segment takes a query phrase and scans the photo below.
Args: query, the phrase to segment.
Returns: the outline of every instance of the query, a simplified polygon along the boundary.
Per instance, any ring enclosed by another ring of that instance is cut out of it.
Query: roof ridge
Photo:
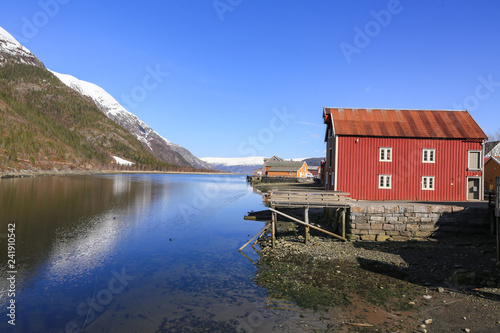
[[[374,137],[394,137],[417,138],[450,139],[476,139],[485,140],[487,136],[468,111],[423,110],[373,109],[356,109],[324,108],[323,114],[326,120],[327,114],[331,117],[335,130],[335,135],[365,136]]]

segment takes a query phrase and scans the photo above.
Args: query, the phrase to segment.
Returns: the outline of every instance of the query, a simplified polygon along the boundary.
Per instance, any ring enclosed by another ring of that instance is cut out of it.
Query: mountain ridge
[[[183,147],[173,143],[159,134],[134,114],[127,110],[113,97],[102,88],[93,83],[81,80],[71,75],[50,71],[65,84],[69,87],[82,94],[91,98],[106,116],[133,134],[157,158],[165,162],[178,165],[189,166],[202,169],[215,169],[213,166],[194,156],[190,151]]]
[[[0,32],[0,172],[32,171],[47,170],[53,171],[98,170],[104,168],[126,168],[136,170],[186,171],[198,170],[189,166],[179,166],[158,159],[131,133],[107,117],[92,99],[66,86],[32,53],[1,27]],[[128,166],[118,165],[112,155],[134,163]]]
[[[63,168],[80,169],[93,169],[116,163],[113,156],[132,161],[134,168],[167,169],[192,168],[213,170],[214,167],[198,159],[182,146],[174,144],[160,135],[136,116],[128,111],[103,89],[92,83],[79,80],[71,76],[49,71],[39,59],[0,26],[0,170]],[[112,125],[94,113],[99,113],[115,125]],[[17,136],[23,139],[16,141]]]

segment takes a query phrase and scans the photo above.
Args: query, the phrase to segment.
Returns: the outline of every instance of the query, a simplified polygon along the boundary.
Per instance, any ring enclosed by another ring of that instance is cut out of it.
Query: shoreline
[[[278,238],[277,247],[273,249],[269,237],[259,239],[260,248],[256,283],[281,297],[290,299],[301,307],[327,311],[331,326],[343,332],[360,323],[366,325],[366,332],[385,331],[423,332],[422,327],[438,332],[458,332],[468,328],[475,332],[494,332],[500,327],[500,267],[493,262],[491,248],[494,238],[468,237],[411,242],[351,242],[345,243],[319,236],[313,236],[308,244],[303,244],[303,239],[290,229]],[[279,229],[283,228],[286,222],[281,222]]]
[[[239,175],[225,172],[202,172],[204,171],[197,172],[167,171],[144,171],[122,170],[94,170],[80,171],[82,170],[74,171],[65,170],[57,171],[31,171],[23,172],[21,171],[5,173],[0,173],[0,179],[21,178],[37,177],[52,176],[75,176],[94,175],[117,174],[182,174],[205,175]]]

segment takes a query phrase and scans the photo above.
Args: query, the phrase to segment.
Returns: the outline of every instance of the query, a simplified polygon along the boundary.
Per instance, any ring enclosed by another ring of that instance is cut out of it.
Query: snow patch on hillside
[[[57,73],[52,71],[52,73],[62,81],[67,86],[85,96],[90,97],[103,113],[109,118],[124,128],[136,137],[137,139],[145,144],[153,154],[158,154],[161,158],[168,154],[169,156],[166,162],[173,164],[182,164],[186,162],[195,168],[214,169],[212,165],[200,160],[184,147],[173,143],[156,132],[148,125],[142,121],[134,114],[125,109],[120,103],[102,88],[92,83],[84,81],[70,75]]]
[[[120,165],[124,165],[129,166],[136,164],[134,163],[126,160],[116,156],[112,156],[116,163],[116,164]]]

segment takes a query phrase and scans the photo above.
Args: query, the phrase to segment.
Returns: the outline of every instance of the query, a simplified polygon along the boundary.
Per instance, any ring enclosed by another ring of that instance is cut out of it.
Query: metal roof
[[[302,161],[271,161],[266,163],[266,167],[295,167],[300,168],[306,162]]]
[[[494,155],[500,153],[500,141],[492,141],[490,142],[486,142],[485,145],[485,155],[490,156],[490,155]]]
[[[295,172],[299,170],[301,168],[299,167],[288,166],[284,166],[282,167],[270,167],[268,170],[268,172]]]
[[[467,111],[425,110],[370,109],[326,108],[325,107],[323,113],[325,122],[333,120],[334,133],[338,135],[385,137],[437,138],[450,139],[486,139],[487,136]]]
[[[268,171],[274,171],[293,172],[297,171],[302,167],[305,162],[303,161],[274,161],[270,162],[267,162],[264,166],[269,167]]]

